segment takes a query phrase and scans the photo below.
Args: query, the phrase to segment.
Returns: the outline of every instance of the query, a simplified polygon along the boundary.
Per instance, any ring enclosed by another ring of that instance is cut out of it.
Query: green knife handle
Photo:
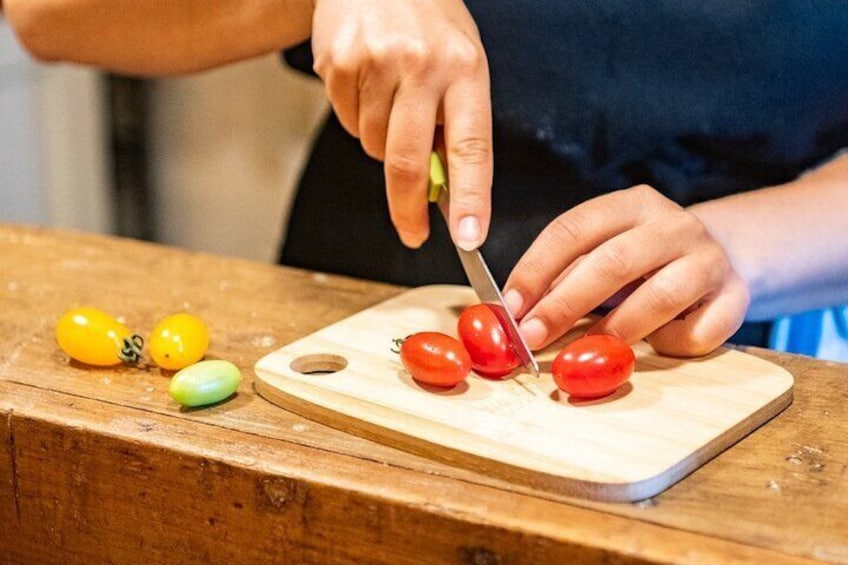
[[[447,188],[447,181],[445,171],[442,163],[437,153],[433,151],[430,157],[430,166],[429,181],[428,198],[429,202],[434,203],[438,202],[441,190]]]

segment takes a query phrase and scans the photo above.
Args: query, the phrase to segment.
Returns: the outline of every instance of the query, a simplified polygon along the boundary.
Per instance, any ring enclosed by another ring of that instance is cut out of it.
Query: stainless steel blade
[[[538,377],[539,369],[538,363],[518,330],[517,323],[507,309],[502,295],[480,251],[478,250],[469,251],[456,247],[457,252],[464,270],[471,286],[482,303],[488,304],[499,320],[506,333],[513,350],[526,370]],[[441,185],[436,203],[446,222],[448,221],[449,195],[446,183]]]

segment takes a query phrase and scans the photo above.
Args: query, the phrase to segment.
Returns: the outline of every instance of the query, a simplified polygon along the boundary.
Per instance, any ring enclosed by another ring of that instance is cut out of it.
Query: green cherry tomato
[[[230,362],[222,360],[205,360],[179,370],[171,379],[169,389],[170,394],[173,399],[184,406],[193,407],[209,405],[222,401],[233,394],[237,389],[241,380],[241,374],[238,368]]]

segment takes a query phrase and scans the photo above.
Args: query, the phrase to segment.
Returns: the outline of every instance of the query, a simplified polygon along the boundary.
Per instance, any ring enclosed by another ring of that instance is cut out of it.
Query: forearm
[[[183,73],[202,70],[272,52],[304,40],[310,36],[314,0],[145,0],[3,0],[0,6],[25,47],[37,57],[49,61],[65,61],[91,65],[123,73],[145,75]]]
[[[845,215],[848,210],[848,156],[843,156],[790,183],[703,203],[690,208],[703,222],[712,235],[724,246],[736,270],[748,284],[751,294],[751,306],[747,316],[749,320],[769,319],[776,316],[848,302],[848,222]]]

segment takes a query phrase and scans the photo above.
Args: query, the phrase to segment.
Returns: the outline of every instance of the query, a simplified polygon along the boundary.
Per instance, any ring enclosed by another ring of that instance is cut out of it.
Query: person
[[[659,353],[683,356],[704,355],[728,340],[767,345],[768,320],[848,303],[848,190],[848,157],[838,153],[848,142],[848,13],[836,5],[791,2],[740,3],[727,0],[647,4],[611,1],[519,2],[507,0],[223,0],[212,5],[200,0],[4,0],[5,11],[23,44],[41,59],[73,61],[127,73],[150,75],[193,72],[285,48],[289,62],[315,72],[323,81],[333,110],[306,165],[280,260],[292,265],[406,284],[464,281],[450,245],[483,249],[531,348],[547,346],[587,312],[603,313],[590,331],[610,333],[632,342],[645,338]],[[428,154],[442,138],[451,186],[449,230],[444,230],[426,201]]]

